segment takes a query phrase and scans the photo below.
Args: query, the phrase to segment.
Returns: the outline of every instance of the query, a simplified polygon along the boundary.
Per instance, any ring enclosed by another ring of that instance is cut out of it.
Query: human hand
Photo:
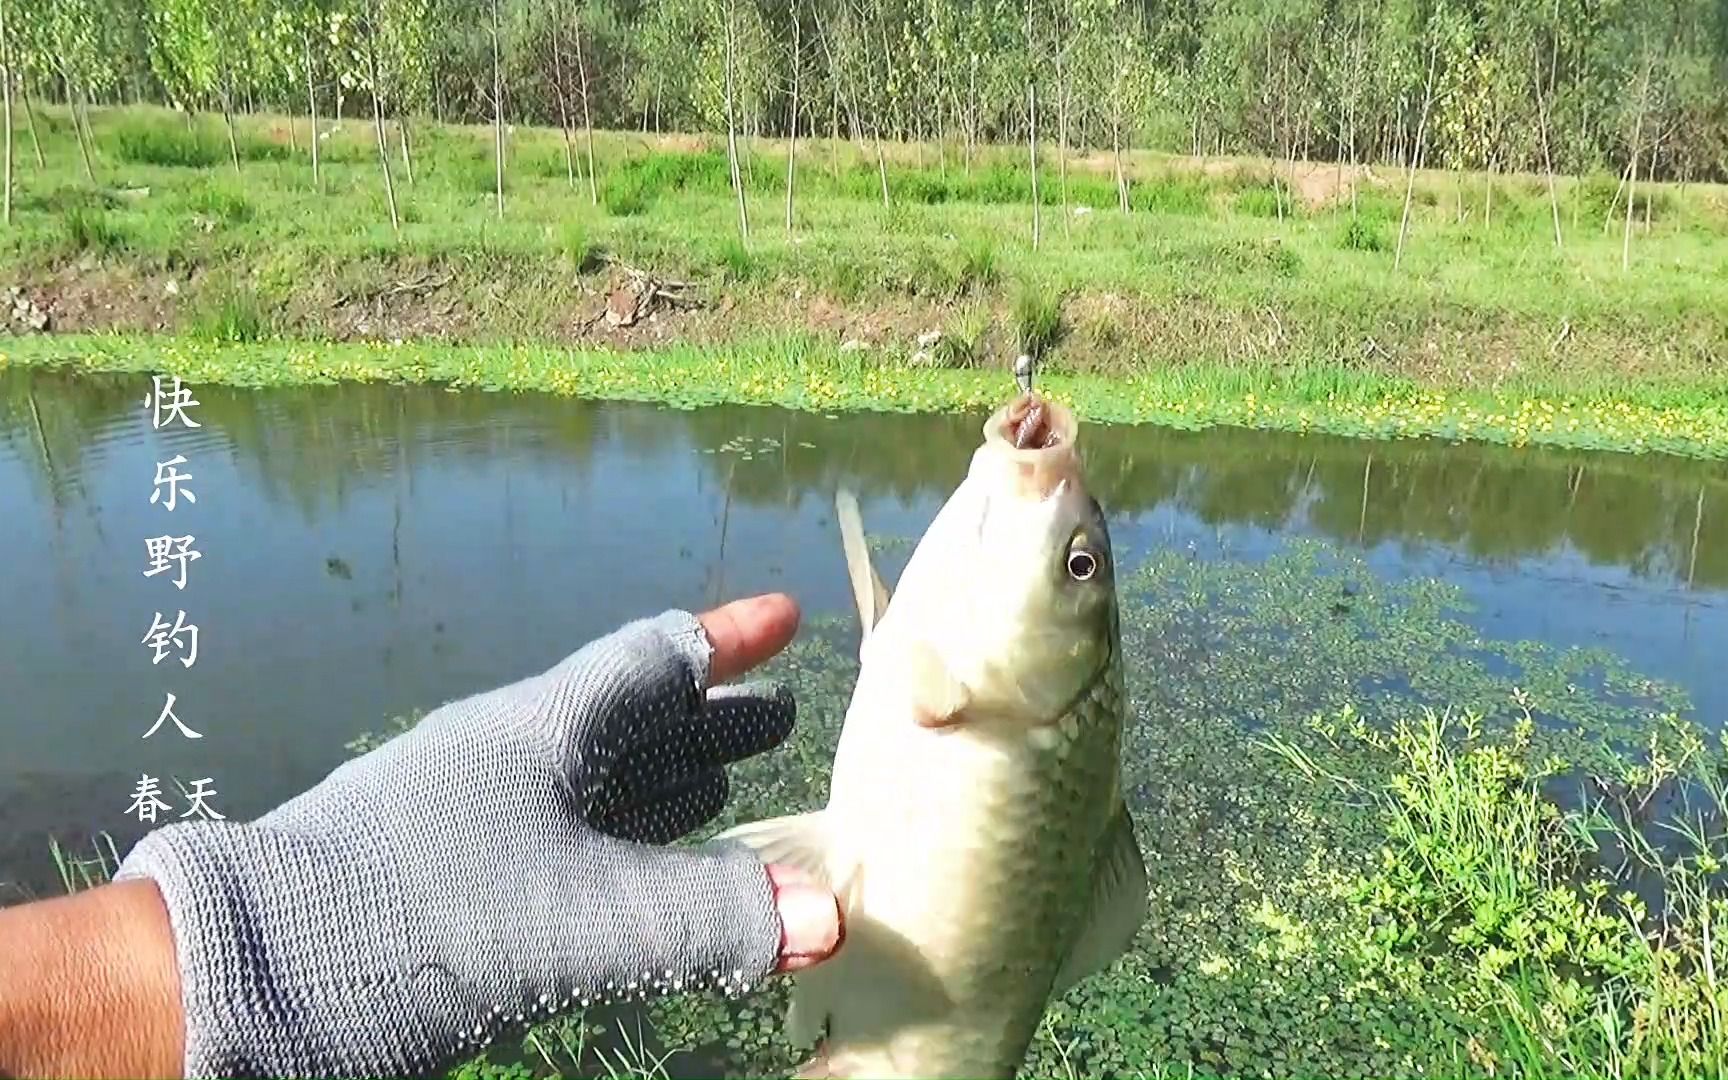
[[[796,631],[798,609],[783,595],[739,601],[698,617],[677,611],[629,625],[588,645],[542,676],[440,707],[407,733],[337,769],[319,785],[251,824],[199,821],[151,832],[130,854],[117,877],[155,879],[172,923],[184,1005],[186,1075],[400,1075],[444,1068],[505,1032],[584,1005],[714,988],[739,993],[771,974],[824,960],[840,943],[839,913],[832,893],[735,847],[657,848],[714,818],[728,795],[724,765],[778,745],[791,730],[795,709],[789,694],[759,686],[718,686],[780,651]]]

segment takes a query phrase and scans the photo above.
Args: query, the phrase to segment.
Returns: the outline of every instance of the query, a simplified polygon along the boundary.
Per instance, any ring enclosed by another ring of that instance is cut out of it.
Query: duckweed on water
[[[434,383],[493,391],[536,391],[578,397],[661,402],[684,408],[720,403],[777,405],[819,412],[852,409],[910,412],[989,411],[1012,389],[1005,370],[930,368],[839,353],[828,344],[795,337],[721,349],[681,347],[656,352],[523,346],[461,347],[424,344],[256,343],[218,345],[179,339],[65,336],[17,339],[0,352],[0,363],[65,363],[84,370],[172,372],[191,382],[257,387],[363,381]],[[1191,429],[1220,425],[1385,438],[1421,436],[1500,443],[1663,453],[1712,458],[1728,457],[1728,384],[1677,390],[1609,389],[1598,392],[1555,393],[1545,386],[1482,392],[1435,388],[1338,369],[1235,370],[1180,367],[1125,378],[1050,372],[1039,375],[1040,389],[1093,421],[1148,423]]]
[[[1124,580],[1122,622],[1134,712],[1125,737],[1125,779],[1152,885],[1150,915],[1126,956],[1052,1005],[1021,1075],[1468,1076],[1721,1076],[1728,1057],[1728,954],[1719,930],[1728,913],[1728,741],[1704,733],[1678,689],[1642,677],[1609,652],[1485,639],[1470,626],[1460,589],[1435,579],[1384,580],[1357,555],[1320,541],[1295,541],[1264,561],[1197,561],[1180,552],[1157,552]],[[787,988],[776,981],[738,1003],[696,996],[650,1003],[655,1038],[624,1040],[640,1069],[580,1048],[608,1034],[607,1018],[575,1016],[533,1031],[521,1046],[522,1064],[476,1061],[453,1074],[464,1077],[682,1074],[662,1046],[718,1075],[786,1076],[805,1056],[781,1038]],[[787,745],[735,769],[732,802],[704,836],[742,820],[819,808],[856,668],[854,620],[822,616],[765,670],[798,691],[800,723]],[[905,558],[905,538],[884,538],[891,562]],[[350,745],[358,753],[379,743],[371,735]]]
[[[1153,884],[1152,913],[1126,958],[1054,1004],[1025,1075],[1488,1075],[1512,1070],[1612,1076],[1607,1061],[1676,1064],[1667,1074],[1707,1075],[1727,996],[1686,973],[1728,954],[1704,949],[1697,928],[1726,915],[1721,882],[1698,884],[1699,859],[1724,859],[1719,824],[1665,876],[1693,889],[1660,891],[1645,910],[1620,897],[1632,888],[1597,854],[1615,834],[1579,792],[1698,793],[1728,758],[1691,723],[1683,694],[1640,677],[1608,653],[1484,639],[1467,624],[1460,592],[1436,580],[1382,581],[1360,559],[1304,542],[1263,563],[1194,562],[1174,552],[1155,555],[1125,585],[1124,631],[1136,711],[1127,738],[1127,782]],[[819,807],[856,663],[850,622],[821,621],[773,665],[800,693],[800,728],[787,746],[740,769],[722,828],[733,821]],[[801,1056],[779,1038],[786,994],[773,986],[741,1005],[696,999],[657,1002],[650,1011],[666,1044],[693,1048],[734,1075],[785,1075]],[[1661,909],[1677,932],[1651,937]],[[1630,835],[1661,834],[1646,821]],[[1567,1038],[1595,1055],[1566,1051]]]

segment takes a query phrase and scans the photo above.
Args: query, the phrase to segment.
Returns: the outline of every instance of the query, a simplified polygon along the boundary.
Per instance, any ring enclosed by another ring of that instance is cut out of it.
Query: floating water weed
[[[291,385],[346,380],[404,380],[693,406],[721,402],[779,405],[818,412],[838,408],[906,412],[971,411],[998,401],[1004,383],[992,373],[918,366],[839,352],[835,343],[794,334],[723,346],[630,350],[512,346],[485,348],[431,344],[278,343],[222,348],[183,338],[58,335],[17,339],[9,344],[0,362],[72,364],[89,371],[141,371],[177,364],[184,378],[243,386]],[[1127,377],[1040,371],[1039,388],[1090,422],[1147,423],[1188,430],[1220,425],[1381,438],[1432,438],[1728,458],[1728,394],[1716,387],[1596,395],[1438,390],[1331,366],[1282,372],[1187,365]],[[1061,309],[1049,295],[1027,288],[1015,317],[1016,341],[1048,341],[1052,323],[1061,336]]]

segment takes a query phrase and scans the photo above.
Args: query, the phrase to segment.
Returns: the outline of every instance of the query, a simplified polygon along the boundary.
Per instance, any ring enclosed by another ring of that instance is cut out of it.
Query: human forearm
[[[181,1072],[183,1027],[177,971],[169,919],[154,882],[127,880],[66,897],[0,910],[0,1077],[178,1076]]]

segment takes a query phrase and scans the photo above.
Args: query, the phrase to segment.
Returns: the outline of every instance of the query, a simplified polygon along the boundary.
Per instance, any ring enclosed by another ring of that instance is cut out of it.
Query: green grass
[[[148,122],[136,121],[114,127],[106,144],[116,158],[126,163],[181,168],[207,168],[225,162],[226,150],[219,137],[204,124],[196,128],[184,127],[169,121]]]
[[[125,229],[118,225],[102,206],[71,205],[62,212],[61,219],[64,243],[71,252],[82,253],[108,254],[123,249],[127,243]]]
[[[139,331],[166,317],[171,329],[189,332],[199,317],[190,300],[141,310],[134,291],[188,271],[256,280],[257,303],[271,326],[298,339],[428,336],[478,343],[587,341],[613,268],[590,252],[699,286],[702,309],[662,315],[651,342],[741,342],[798,332],[817,298],[909,346],[915,335],[979,306],[1007,325],[1027,287],[1061,298],[1066,321],[1098,331],[1068,334],[1050,350],[1053,364],[1122,376],[1163,368],[1348,369],[1437,389],[1503,388],[1534,377],[1554,386],[1669,387],[1728,382],[1728,190],[1698,185],[1649,189],[1650,230],[1636,204],[1630,270],[1623,271],[1613,176],[1560,182],[1565,248],[1555,249],[1545,187],[1538,177],[1496,176],[1489,224],[1487,177],[1422,173],[1401,269],[1391,270],[1402,202],[1401,173],[1383,167],[1357,185],[1355,216],[1346,187],[1327,205],[1309,206],[1262,161],[1205,162],[1139,152],[1129,157],[1131,213],[1119,212],[1109,160],[1070,163],[1070,215],[1061,215],[1053,152],[1045,158],[1043,242],[1031,251],[1027,175],[1017,148],[984,148],[968,171],[952,153],[942,167],[931,147],[889,146],[891,207],[883,207],[873,156],[862,147],[800,141],[798,228],[789,236],[781,223],[784,143],[745,139],[751,238],[742,242],[720,142],[598,133],[599,206],[566,181],[559,133],[523,127],[509,138],[506,216],[495,215],[490,130],[415,123],[416,181],[408,185],[390,138],[404,225],[398,238],[388,221],[369,124],[350,118],[322,140],[323,192],[311,186],[305,119],[241,117],[241,172],[233,172],[221,119],[130,108],[94,110],[97,185],[86,182],[69,123],[44,124],[47,169],[19,158],[14,228],[0,236],[0,270],[29,289],[52,280],[78,258],[86,286],[116,302],[87,305],[67,329]],[[380,295],[391,299],[362,329],[346,313]],[[994,359],[1011,360],[1012,329],[986,341]],[[397,289],[422,278],[448,281],[439,291]]]
[[[13,339],[0,352],[0,364],[65,364],[88,371],[176,373],[191,382],[260,387],[355,381],[430,382],[495,390],[530,390],[570,396],[663,402],[685,408],[724,402],[783,406],[817,412],[856,409],[908,412],[989,411],[1012,389],[1006,363],[945,368],[918,362],[909,350],[881,355],[847,351],[808,336],[784,336],[709,346],[626,351],[517,345],[483,347],[420,343],[337,344],[260,338],[267,330],[240,291],[208,308],[206,339],[145,336],[38,336]],[[1673,454],[1704,458],[1728,458],[1728,390],[1715,383],[1627,386],[1581,379],[1562,384],[1531,375],[1497,390],[1432,391],[1409,379],[1318,365],[1274,369],[1195,366],[1147,370],[1129,377],[1049,369],[1038,373],[1039,391],[1070,405],[1087,421],[1155,424],[1190,429],[1216,425],[1387,438],[1424,436],[1501,443]],[[975,352],[983,323],[976,310],[961,309],[948,358]]]
[[[1728,954],[1715,939],[1712,926],[1728,902],[1722,873],[1728,851],[1720,826],[1728,809],[1727,758],[1696,729],[1676,720],[1653,728],[1643,761],[1620,760],[1593,782],[1607,792],[1580,808],[1565,808],[1543,792],[1543,783],[1567,766],[1558,755],[1539,761],[1530,749],[1535,723],[1527,718],[1502,739],[1484,738],[1478,717],[1444,718],[1430,712],[1418,723],[1400,722],[1390,741],[1401,767],[1383,790],[1387,834],[1381,866],[1361,883],[1355,895],[1375,921],[1375,941],[1392,961],[1405,952],[1444,951],[1469,972],[1469,992],[1505,1036],[1500,1058],[1520,1074],[1595,1077],[1719,1075],[1728,1059],[1728,986],[1715,976]],[[1691,797],[1686,811],[1652,825],[1642,811],[1651,798],[1677,790]],[[1624,853],[1620,866],[1594,857],[1611,849]]]
[[[1014,307],[1015,334],[1018,351],[1040,361],[1057,342],[1065,331],[1061,309],[1061,298],[1031,285],[1024,285],[1016,296]]]
[[[243,344],[263,340],[270,332],[269,317],[253,288],[245,283],[217,282],[202,288],[192,310],[191,335],[194,339],[217,344]]]

